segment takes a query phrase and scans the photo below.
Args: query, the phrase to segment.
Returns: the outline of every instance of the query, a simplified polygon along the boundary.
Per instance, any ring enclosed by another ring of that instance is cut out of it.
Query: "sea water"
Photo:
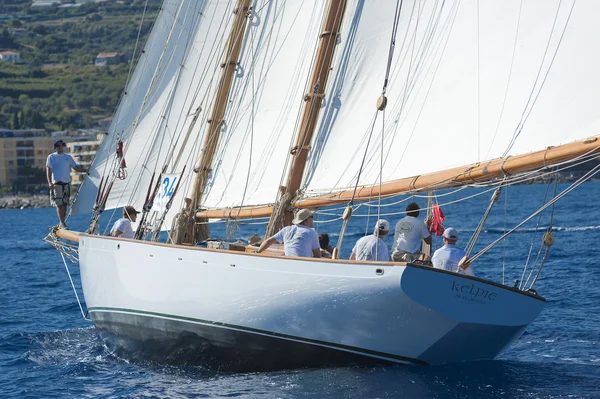
[[[0,210],[0,398],[175,398],[179,397],[328,398],[600,398],[600,212],[597,207],[600,194],[600,182],[585,184],[556,204],[552,219],[555,241],[540,277],[534,287],[548,302],[540,317],[530,326],[519,340],[495,360],[436,366],[380,366],[290,370],[265,373],[223,373],[198,366],[180,367],[146,363],[110,352],[89,322],[83,320],[62,260],[58,252],[41,240],[56,221],[55,211],[51,209]],[[510,285],[521,279],[528,257],[530,267],[539,259],[540,239],[550,222],[550,208],[540,218],[536,217],[496,246],[473,265],[476,275]],[[530,215],[554,194],[554,186],[534,185],[509,187],[494,206],[476,247],[476,252]],[[465,245],[489,203],[491,193],[483,189],[469,189],[440,194],[436,199],[446,214],[445,226],[459,229],[459,246]],[[378,216],[376,207],[362,207],[356,211],[342,245],[342,255],[347,258],[356,240],[371,229]],[[340,228],[339,208],[318,213],[316,218],[318,231],[329,233],[335,246]],[[386,201],[389,206],[379,208],[379,217],[388,219],[393,227],[412,198],[424,206],[425,199],[416,197]],[[212,227],[213,235],[224,238],[234,231],[239,238],[246,238],[254,231],[264,232],[264,226],[243,224],[237,226],[221,223]],[[87,226],[87,217],[78,216],[69,220],[70,228],[81,229]],[[77,288],[80,284],[77,266],[67,262]],[[441,245],[440,238],[434,238],[434,248]],[[563,191],[568,186],[559,184],[556,191]],[[392,237],[385,240],[391,247]]]

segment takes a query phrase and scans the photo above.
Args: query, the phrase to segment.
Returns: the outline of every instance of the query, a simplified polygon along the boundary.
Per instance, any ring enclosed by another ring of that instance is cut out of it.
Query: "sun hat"
[[[54,142],[54,148],[61,146],[66,146],[66,143],[62,140],[59,139]]]
[[[384,219],[381,219],[377,221],[374,228],[374,234],[376,234],[379,232],[389,232],[390,228],[390,225],[388,221]]]
[[[301,223],[307,219],[314,216],[314,212],[308,209],[302,209],[298,211],[293,220],[292,223],[296,225]]]
[[[457,230],[451,227],[445,229],[443,234],[442,236],[448,239],[457,240],[459,238]]]

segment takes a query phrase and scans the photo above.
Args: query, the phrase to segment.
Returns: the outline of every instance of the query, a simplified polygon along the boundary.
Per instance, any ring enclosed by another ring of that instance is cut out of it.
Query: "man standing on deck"
[[[65,220],[67,207],[70,202],[71,177],[70,173],[72,168],[78,172],[87,172],[87,169],[77,165],[70,155],[64,153],[65,142],[61,140],[57,140],[54,144],[55,152],[49,155],[46,162],[47,172],[47,179],[49,187],[51,202],[56,207],[59,220],[59,228],[66,229]]]
[[[392,261],[401,261],[412,262],[418,259],[421,254],[420,250],[421,246],[421,240],[430,245],[431,243],[431,235],[429,231],[429,225],[432,221],[421,222],[418,218],[420,211],[420,207],[414,201],[406,207],[406,216],[398,221],[395,228],[395,232],[392,256]]]
[[[262,252],[275,242],[284,243],[284,256],[310,257],[321,258],[319,240],[316,231],[312,228],[313,224],[313,219],[314,213],[306,208],[298,211],[292,222],[293,226],[287,226],[274,235],[263,242],[257,251],[258,253]]]
[[[442,236],[443,238],[444,246],[436,250],[432,258],[432,263],[434,268],[442,269],[460,273],[461,274],[465,274],[470,276],[474,276],[471,266],[464,270],[458,266],[460,261],[466,254],[464,250],[456,247],[455,245],[458,240],[458,233],[456,229],[450,227],[446,228]]]

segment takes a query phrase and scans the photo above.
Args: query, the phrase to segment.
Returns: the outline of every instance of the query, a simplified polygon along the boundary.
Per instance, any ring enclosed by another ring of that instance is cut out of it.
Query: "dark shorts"
[[[403,250],[397,249],[392,252],[391,257],[393,261],[402,262],[413,262],[419,258],[421,254],[419,250],[417,253],[411,253]]]
[[[50,190],[50,200],[52,205],[57,206],[69,205],[70,201],[70,192],[71,187],[70,183],[54,183],[54,189]]]

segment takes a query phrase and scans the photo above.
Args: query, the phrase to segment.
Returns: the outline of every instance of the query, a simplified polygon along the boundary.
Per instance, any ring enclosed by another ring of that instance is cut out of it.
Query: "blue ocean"
[[[202,366],[180,367],[152,363],[109,351],[92,325],[83,319],[60,254],[42,240],[57,218],[53,208],[0,211],[0,398],[213,398],[224,397],[265,398],[600,398],[600,256],[597,248],[600,240],[600,213],[596,207],[600,196],[600,181],[585,184],[539,216],[534,218],[474,263],[474,271],[479,276],[510,285],[522,279],[524,267],[529,258],[526,280],[533,265],[540,265],[540,237],[549,225],[551,213],[555,242],[534,289],[547,300],[547,307],[518,341],[494,360],[437,366],[371,366],[290,370],[254,373],[219,372]],[[495,205],[475,248],[476,252],[533,213],[554,193],[554,187],[540,184],[508,187]],[[489,203],[491,191],[471,188],[454,192],[439,193],[437,200],[446,215],[445,226],[457,228],[461,238],[458,245],[465,245]],[[353,218],[342,246],[342,255],[347,258],[356,240],[369,231],[377,218],[377,208],[360,207]],[[316,218],[318,231],[329,233],[335,246],[339,232],[338,209],[321,211]],[[379,215],[394,225],[411,198],[388,202]],[[246,239],[253,231],[264,232],[264,226],[239,224],[236,235]],[[87,216],[76,216],[69,220],[69,227],[74,230],[87,228]],[[234,226],[218,225],[212,228],[214,236],[225,238]],[[79,287],[78,267],[68,261],[75,285]],[[413,197],[422,207],[427,203],[423,197]],[[441,245],[440,238],[434,238],[434,248]],[[558,193],[566,188],[567,184],[558,184]],[[393,240],[389,236],[385,241],[391,246]]]

